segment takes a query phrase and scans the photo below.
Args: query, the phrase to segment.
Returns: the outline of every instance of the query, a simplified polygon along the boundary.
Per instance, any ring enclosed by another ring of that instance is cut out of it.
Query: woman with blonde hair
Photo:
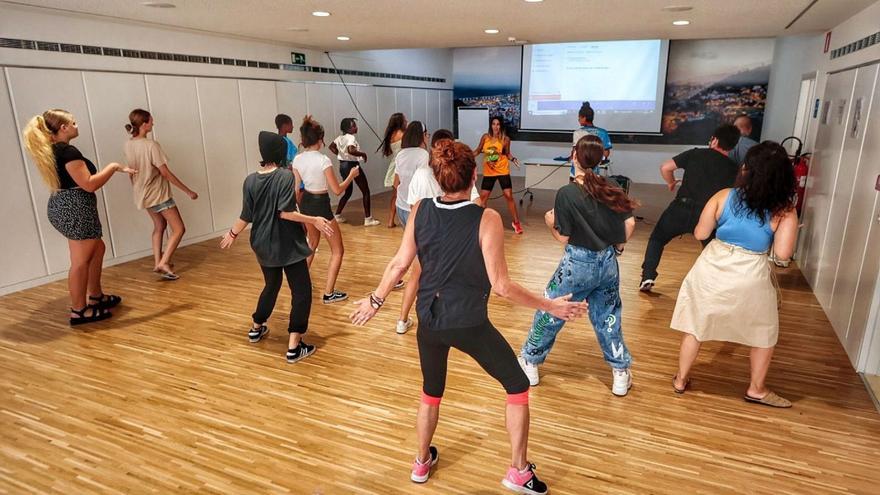
[[[154,271],[167,280],[176,280],[180,277],[172,271],[171,258],[182,239],[185,232],[185,226],[171,192],[171,183],[183,191],[193,200],[198,199],[198,194],[190,189],[171,172],[167,165],[167,158],[159,143],[146,136],[153,130],[154,121],[149,111],[141,109],[135,109],[129,115],[129,123],[124,127],[131,136],[124,146],[124,153],[128,165],[139,172],[132,180],[135,204],[140,209],[146,209],[154,225],[152,236],[152,247],[154,258]],[[170,232],[164,253],[162,248],[165,231],[170,225]]]
[[[121,297],[104,293],[101,284],[102,267],[105,245],[102,239],[102,228],[97,209],[97,199],[95,194],[116,172],[135,173],[135,171],[118,163],[110,163],[99,172],[93,163],[82,155],[77,148],[68,143],[79,135],[75,117],[65,110],[53,109],[31,118],[23,132],[25,145],[44,181],[52,193],[48,201],[47,216],[52,226],[68,240],[71,261],[68,277],[68,284],[71,301],[69,320],[72,326],[106,319],[111,316],[109,309],[119,304]]]

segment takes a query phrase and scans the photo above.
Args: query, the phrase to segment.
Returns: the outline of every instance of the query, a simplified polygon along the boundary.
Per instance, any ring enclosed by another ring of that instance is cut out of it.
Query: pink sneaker
[[[502,481],[503,486],[517,493],[532,495],[543,495],[548,493],[548,488],[545,482],[540,481],[534,472],[535,464],[528,463],[525,469],[521,471],[514,467],[508,469],[507,475]]]
[[[414,461],[411,474],[411,481],[418,483],[423,483],[427,481],[430,475],[431,468],[436,465],[439,459],[438,451],[436,447],[430,445],[429,450],[431,459],[423,463],[419,462],[418,458]]]
[[[523,229],[520,222],[512,222],[512,226],[516,234],[521,234],[523,233]]]

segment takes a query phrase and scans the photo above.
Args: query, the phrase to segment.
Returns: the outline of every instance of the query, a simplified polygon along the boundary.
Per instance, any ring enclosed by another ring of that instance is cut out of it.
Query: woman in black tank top
[[[472,152],[466,145],[449,141],[438,146],[433,152],[432,166],[436,178],[446,194],[442,197],[422,201],[413,207],[399,250],[387,267],[378,288],[366,299],[362,300],[349,318],[357,325],[363,325],[377,313],[394,284],[406,272],[417,254],[422,267],[417,305],[419,324],[417,336],[423,380],[422,400],[418,412],[417,427],[419,448],[410,479],[419,483],[427,481],[431,467],[438,461],[438,451],[430,443],[438,421],[440,403],[445,386],[448,351],[453,347],[473,357],[489,374],[503,385],[508,395],[506,421],[512,448],[511,464],[502,483],[511,490],[529,494],[544,494],[548,488],[534,474],[534,465],[527,460],[529,418],[528,397],[529,383],[508,343],[488,320],[487,307],[490,290],[520,305],[544,310],[561,319],[569,320],[585,314],[587,303],[569,303],[570,295],[550,300],[527,290],[509,278],[503,248],[503,228],[500,215],[492,209],[483,209],[469,201],[476,166]]]

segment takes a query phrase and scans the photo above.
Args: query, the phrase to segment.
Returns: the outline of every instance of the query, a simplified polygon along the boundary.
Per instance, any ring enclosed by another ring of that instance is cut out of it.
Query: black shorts
[[[328,193],[314,194],[304,190],[302,196],[299,206],[300,213],[304,215],[321,217],[327,220],[333,220],[334,216],[331,208],[329,195]]]
[[[511,175],[507,175],[491,176],[484,176],[482,180],[481,190],[493,191],[492,190],[496,181],[500,182],[501,188],[502,190],[507,189],[512,189]]]
[[[423,392],[432,397],[442,397],[445,389],[447,369],[447,359],[450,348],[455,348],[471,356],[487,373],[500,382],[508,394],[519,394],[529,390],[529,382],[518,362],[516,356],[508,343],[496,328],[488,320],[482,324],[469,328],[438,330],[430,330],[421,326],[417,330],[417,339],[421,369],[423,376]]]

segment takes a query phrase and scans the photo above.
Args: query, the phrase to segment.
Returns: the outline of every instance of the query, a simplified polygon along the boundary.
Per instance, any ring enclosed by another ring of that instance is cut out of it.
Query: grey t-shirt
[[[290,170],[280,168],[268,173],[252,173],[245,179],[243,189],[243,202],[240,218],[252,224],[250,236],[250,243],[260,265],[267,267],[281,267],[296,263],[308,257],[311,253],[306,240],[304,229],[301,223],[281,219],[279,212],[296,212],[296,204],[294,192],[294,176]]]
[[[747,152],[752,147],[758,144],[756,141],[746,136],[741,136],[738,141],[735,147],[729,152],[728,156],[736,165],[742,165]]]

